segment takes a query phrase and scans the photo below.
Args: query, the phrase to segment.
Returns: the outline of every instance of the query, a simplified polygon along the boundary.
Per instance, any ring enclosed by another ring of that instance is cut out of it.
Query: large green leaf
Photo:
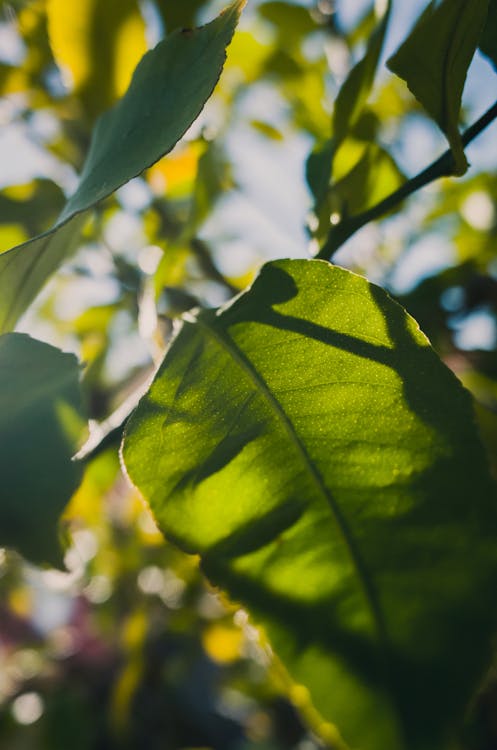
[[[236,0],[217,19],[200,29],[175,32],[144,56],[136,69],[130,86],[123,98],[97,121],[89,151],[76,192],[67,203],[55,227],[47,233],[14,248],[0,256],[0,331],[9,330],[32,301],[51,273],[55,271],[77,240],[82,219],[76,218],[170,151],[196,118],[216,85],[226,57],[226,48],[232,37],[244,0]]]
[[[79,382],[79,367],[76,357],[22,334],[5,334],[0,340],[0,545],[12,547],[34,562],[49,562],[55,565],[62,565],[62,554],[58,536],[58,519],[79,483],[81,476],[81,466],[71,460],[84,434],[85,419]]]
[[[380,289],[360,277],[322,261],[293,261],[267,263],[249,291],[220,311],[205,311],[185,320],[152,385],[129,423],[122,454],[130,478],[148,501],[164,534],[188,552],[200,554],[206,575],[250,611],[294,679],[306,685],[320,714],[336,724],[348,744],[358,750],[441,749],[461,715],[489,657],[496,612],[497,560],[497,508],[495,492],[477,435],[469,396],[436,355],[414,321]]]
[[[438,2],[432,0],[405,41],[388,62],[390,69],[405,81],[411,91],[446,135],[453,153],[455,165],[455,174],[463,175],[468,167],[458,126],[463,91],[468,69],[477,47],[486,18],[489,0],[442,0]]]

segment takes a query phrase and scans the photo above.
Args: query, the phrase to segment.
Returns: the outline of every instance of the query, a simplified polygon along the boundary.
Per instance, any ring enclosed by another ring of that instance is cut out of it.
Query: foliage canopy
[[[218,14],[202,0],[107,3],[2,2],[2,31],[13,47],[0,64],[0,90],[9,132],[40,141],[25,184],[6,184],[0,196],[0,434],[2,438],[0,512],[2,615],[0,642],[13,677],[0,685],[0,735],[12,749],[23,731],[30,747],[200,747],[322,747],[364,750],[484,750],[496,743],[492,644],[497,628],[497,439],[495,229],[497,225],[497,156],[491,151],[474,164],[467,148],[497,118],[497,103],[471,117],[465,93],[479,77],[494,81],[497,56],[495,0],[422,2],[398,49],[388,49],[390,36],[403,25],[402,4],[389,0],[352,17],[328,3],[234,1]],[[409,261],[425,242],[431,255],[444,248],[447,260],[409,277]],[[102,684],[104,715],[96,721],[85,674]],[[483,344],[470,341],[476,315],[489,334]],[[419,164],[419,127],[434,161]],[[291,232],[301,232],[292,252],[272,247],[271,237],[288,246]]]

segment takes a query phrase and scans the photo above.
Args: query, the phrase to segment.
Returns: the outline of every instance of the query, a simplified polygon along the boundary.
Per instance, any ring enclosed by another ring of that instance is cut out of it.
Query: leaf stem
[[[326,241],[316,257],[320,259],[331,259],[337,250],[354,234],[365,225],[383,216],[415,192],[441,177],[454,175],[455,162],[452,151],[449,149],[436,160],[432,164],[410,179],[398,189],[372,207],[365,211],[349,218],[331,228]],[[485,113],[462,134],[461,138],[464,148],[472,141],[491,123],[497,118],[497,102],[495,102]]]

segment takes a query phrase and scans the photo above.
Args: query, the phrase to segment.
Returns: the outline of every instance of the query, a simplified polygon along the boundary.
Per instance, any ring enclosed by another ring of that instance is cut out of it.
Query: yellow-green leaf
[[[93,117],[109,107],[114,101],[125,93],[135,67],[146,50],[145,25],[137,0],[80,0],[76,3],[69,3],[64,0],[48,0],[47,5],[48,26],[50,42],[55,59],[62,71],[71,82],[75,92],[82,100],[89,115]]]
[[[476,430],[469,395],[433,351],[413,319],[377,287],[358,276],[322,261],[286,260],[265,265],[251,289],[224,308],[186,318],[153,383],[128,425],[122,453],[130,478],[150,504],[163,533],[188,552],[200,555],[206,575],[250,611],[295,681],[306,686],[318,711],[337,728],[353,750],[431,750],[454,747],[449,743],[491,654],[497,606],[497,498]]]

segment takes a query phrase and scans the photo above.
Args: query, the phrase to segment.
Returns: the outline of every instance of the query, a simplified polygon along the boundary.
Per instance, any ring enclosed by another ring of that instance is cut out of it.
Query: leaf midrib
[[[208,324],[204,316],[199,315],[194,322],[185,321],[191,325],[197,325],[229,355],[248,379],[252,382],[271,408],[284,428],[285,432],[300,456],[307,472],[318,492],[324,499],[330,508],[357,575],[362,592],[371,614],[384,661],[386,661],[388,649],[388,638],[386,625],[374,587],[368,576],[358,548],[339,507],[323,480],[319,471],[315,466],[292,422],[288,417],[284,409],[262,376],[235,343],[232,338]]]

